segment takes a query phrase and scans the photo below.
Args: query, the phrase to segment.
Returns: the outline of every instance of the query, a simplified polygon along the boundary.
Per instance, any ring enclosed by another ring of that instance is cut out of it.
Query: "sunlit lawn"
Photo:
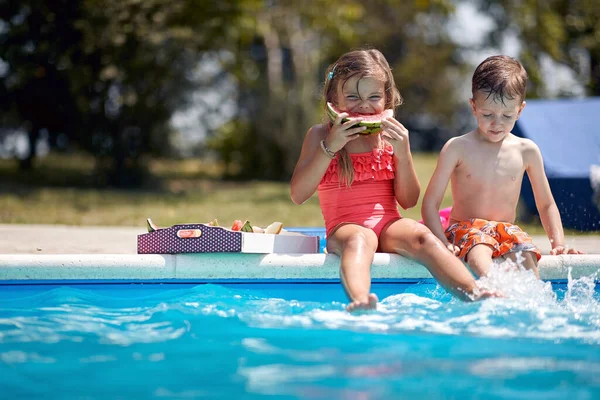
[[[83,156],[65,156],[54,155],[38,160],[35,170],[24,174],[18,171],[14,162],[0,159],[0,223],[127,226],[143,226],[148,216],[161,226],[192,222],[207,222],[217,218],[222,225],[230,225],[235,219],[250,220],[254,225],[265,226],[276,220],[284,222],[284,226],[309,227],[324,226],[316,194],[302,206],[294,205],[289,197],[289,185],[285,182],[263,182],[259,181],[241,182],[223,181],[219,179],[220,169],[218,164],[192,160],[179,161],[165,160],[154,160],[149,165],[153,173],[162,184],[162,190],[103,190],[87,188],[76,188],[69,182],[78,182],[93,174],[93,159]],[[419,220],[422,196],[435,167],[436,154],[414,154],[416,170],[422,187],[420,203],[412,209],[401,211],[403,216]],[[533,234],[543,233],[543,229],[537,224],[520,224]],[[451,206],[451,198],[448,190],[441,207]]]

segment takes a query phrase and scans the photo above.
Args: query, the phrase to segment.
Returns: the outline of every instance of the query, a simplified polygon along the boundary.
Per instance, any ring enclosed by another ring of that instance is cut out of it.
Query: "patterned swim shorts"
[[[493,258],[499,257],[510,252],[528,251],[534,253],[538,261],[541,257],[541,252],[533,243],[531,237],[516,225],[509,223],[498,222],[481,219],[471,219],[450,225],[445,232],[449,242],[460,248],[460,252],[459,257],[465,261],[468,253],[475,245],[481,244],[485,244],[489,246],[493,249]]]

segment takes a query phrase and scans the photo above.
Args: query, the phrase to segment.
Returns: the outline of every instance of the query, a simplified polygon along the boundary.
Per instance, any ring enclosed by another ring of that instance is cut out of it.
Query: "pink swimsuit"
[[[332,160],[318,187],[318,195],[328,237],[341,223],[353,223],[370,228],[379,236],[383,228],[390,222],[401,218],[397,205],[394,189],[395,168],[392,145],[388,145],[385,149],[375,149],[371,152],[350,154],[354,169],[354,178],[350,188],[338,181],[338,157]]]

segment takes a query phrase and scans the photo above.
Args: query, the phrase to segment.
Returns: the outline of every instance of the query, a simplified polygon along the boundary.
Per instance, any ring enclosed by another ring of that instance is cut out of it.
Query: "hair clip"
[[[337,67],[337,64],[335,64],[331,71],[328,74],[328,81],[331,81],[334,75],[335,68]]]

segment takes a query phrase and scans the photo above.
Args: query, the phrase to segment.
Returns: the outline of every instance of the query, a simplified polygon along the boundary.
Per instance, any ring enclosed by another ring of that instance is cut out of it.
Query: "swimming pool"
[[[314,283],[261,283],[223,282],[208,284],[88,284],[0,285],[0,387],[5,398],[85,399],[104,398],[195,398],[228,399],[280,398],[301,399],[481,398],[591,399],[600,396],[600,293],[592,276],[551,282],[535,281],[528,272],[517,271],[504,276],[494,275],[490,278],[508,297],[469,304],[456,301],[430,280],[415,279],[379,280],[372,287],[382,300],[378,311],[354,315],[344,312],[345,297],[338,282],[333,280]]]

